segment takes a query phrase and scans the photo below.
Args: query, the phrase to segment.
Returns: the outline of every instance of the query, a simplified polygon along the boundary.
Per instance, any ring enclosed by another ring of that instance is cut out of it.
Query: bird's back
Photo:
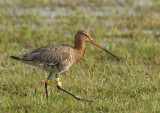
[[[73,50],[72,46],[65,44],[61,44],[57,45],[50,45],[44,46],[33,51],[29,53],[23,55],[15,56],[11,56],[11,58],[18,60],[22,62],[36,66],[41,68],[49,72],[58,73],[62,72],[70,68],[73,63],[74,58],[72,52],[73,54]]]

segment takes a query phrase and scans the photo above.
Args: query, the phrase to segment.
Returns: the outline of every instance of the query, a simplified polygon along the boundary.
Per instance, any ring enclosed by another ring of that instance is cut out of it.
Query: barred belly
[[[63,72],[67,70],[72,66],[70,65],[66,65],[58,64],[54,65],[42,64],[38,64],[40,65],[36,67],[39,67],[44,70],[50,73],[52,72],[54,74],[58,74]]]

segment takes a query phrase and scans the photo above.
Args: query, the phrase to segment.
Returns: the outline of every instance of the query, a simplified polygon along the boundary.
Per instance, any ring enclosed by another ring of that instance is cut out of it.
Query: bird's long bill
[[[98,47],[102,49],[106,52],[113,56],[114,58],[115,56],[118,60],[118,57],[117,57],[107,50],[102,47],[94,41],[92,40],[89,41]]]

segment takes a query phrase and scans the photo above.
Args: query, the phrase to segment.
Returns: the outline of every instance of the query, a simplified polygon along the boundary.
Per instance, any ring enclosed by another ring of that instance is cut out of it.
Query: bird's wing
[[[69,49],[65,47],[60,45],[48,45],[50,46],[45,46],[35,50],[36,51],[30,52],[32,53],[25,54],[20,56],[21,60],[27,61],[30,62],[34,62],[46,64],[51,65],[55,65],[62,62],[63,60],[67,59],[70,55],[67,51],[66,49]]]

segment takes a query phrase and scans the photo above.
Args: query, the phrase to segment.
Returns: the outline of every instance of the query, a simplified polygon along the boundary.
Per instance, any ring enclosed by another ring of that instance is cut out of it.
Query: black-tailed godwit
[[[74,45],[73,47],[69,45],[65,44],[52,45],[48,45],[37,49],[29,53],[23,55],[15,56],[11,56],[11,58],[15,59],[24,63],[33,65],[42,69],[50,73],[45,83],[46,96],[48,100],[48,94],[47,85],[49,82],[51,75],[54,74],[56,75],[56,82],[57,88],[67,93],[72,96],[78,100],[89,102],[93,102],[92,101],[81,98],[67,91],[61,87],[62,85],[63,84],[59,81],[58,74],[59,74],[67,70],[74,64],[78,62],[84,55],[86,48],[85,42],[89,41],[90,42],[97,46],[118,59],[117,57],[110,52],[99,45],[92,39],[90,34],[84,30],[80,30],[76,33],[74,41]]]

